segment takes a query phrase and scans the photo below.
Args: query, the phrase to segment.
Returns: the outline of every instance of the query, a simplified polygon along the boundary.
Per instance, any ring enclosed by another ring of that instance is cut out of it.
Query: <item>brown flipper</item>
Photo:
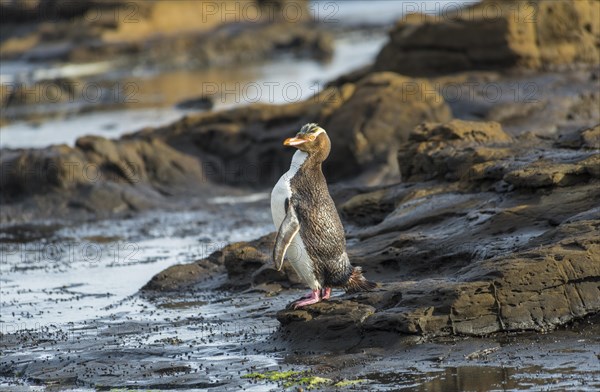
[[[351,275],[346,286],[346,291],[349,292],[370,291],[374,290],[377,286],[377,284],[373,282],[367,280],[363,275],[361,267],[354,267]]]

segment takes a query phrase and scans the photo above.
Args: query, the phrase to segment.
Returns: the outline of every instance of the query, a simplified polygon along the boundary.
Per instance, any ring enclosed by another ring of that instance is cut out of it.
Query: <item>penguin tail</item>
[[[353,292],[366,291],[370,291],[374,290],[377,286],[377,284],[373,282],[367,280],[363,275],[362,268],[360,267],[354,267],[347,284],[346,285],[346,291],[351,293]]]

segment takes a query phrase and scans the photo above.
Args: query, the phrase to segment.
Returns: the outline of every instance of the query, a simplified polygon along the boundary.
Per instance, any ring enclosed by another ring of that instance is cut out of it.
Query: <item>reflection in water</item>
[[[467,391],[487,391],[497,389],[516,388],[517,386],[515,382],[511,380],[515,369],[499,368],[465,367],[446,368],[439,377],[423,382],[417,390],[424,391],[438,392]]]
[[[395,391],[450,392],[472,391],[476,392],[499,391],[533,391],[546,390],[597,391],[600,385],[592,383],[588,385],[586,379],[588,374],[580,373],[575,369],[545,369],[539,366],[532,366],[520,368],[503,367],[463,366],[461,367],[450,367],[432,372],[421,372],[416,369],[410,370],[404,373],[372,373],[364,376],[368,379],[380,383],[383,390],[390,390],[385,386],[393,386]]]

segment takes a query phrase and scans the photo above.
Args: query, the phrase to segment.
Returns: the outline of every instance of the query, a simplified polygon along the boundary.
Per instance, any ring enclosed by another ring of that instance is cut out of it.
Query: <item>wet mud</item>
[[[64,244],[75,239],[109,249],[110,244],[137,244],[135,256],[114,260],[114,253],[99,259],[49,263],[43,259],[33,260],[29,268],[21,269],[23,253],[13,252],[2,266],[2,323],[0,373],[2,377],[0,390],[32,390],[38,385],[49,391],[76,388],[80,390],[233,390],[264,391],[301,388],[363,390],[537,390],[545,388],[565,390],[593,390],[600,387],[600,334],[597,317],[580,320],[553,333],[499,334],[478,338],[457,336],[436,339],[399,334],[371,333],[363,336],[303,343],[280,327],[276,314],[290,302],[303,294],[302,288],[273,292],[258,288],[225,290],[226,273],[217,273],[192,289],[169,293],[137,292],[144,280],[167,265],[206,256],[223,242],[250,239],[271,230],[268,204],[264,201],[219,206],[214,213],[164,213],[95,225],[58,228],[45,239],[14,236],[2,245]],[[200,228],[211,241],[205,242],[194,235]],[[334,303],[344,294],[334,291]],[[114,268],[121,269],[115,282]]]

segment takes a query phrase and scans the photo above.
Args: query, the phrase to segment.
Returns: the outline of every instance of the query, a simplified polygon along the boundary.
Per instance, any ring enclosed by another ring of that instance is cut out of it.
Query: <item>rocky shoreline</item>
[[[263,189],[273,184],[290,163],[291,151],[280,147],[280,142],[293,130],[308,122],[317,122],[327,129],[333,141],[332,153],[324,168],[327,178],[341,186],[375,186],[398,181],[401,169],[395,154],[414,127],[423,122],[446,122],[455,117],[466,119],[498,120],[505,126],[509,138],[527,132],[541,139],[567,139],[600,121],[600,111],[592,105],[598,98],[592,91],[598,80],[593,77],[597,71],[593,69],[557,72],[540,76],[519,74],[517,83],[536,86],[538,90],[531,100],[519,99],[515,90],[505,88],[512,83],[510,74],[470,72],[433,80],[409,78],[390,72],[368,74],[360,80],[332,86],[304,101],[282,105],[257,104],[225,111],[191,114],[168,126],[147,129],[112,140],[97,136],[81,137],[73,147],[64,145],[38,149],[2,149],[0,185],[11,191],[3,193],[0,219],[3,223],[16,224],[33,218],[81,220],[93,217],[110,218],[170,205],[176,208],[193,194],[202,199],[202,193],[243,192],[240,188]],[[500,100],[489,100],[481,92],[490,86],[503,89]],[[457,88],[464,88],[464,94],[458,100],[447,96]],[[93,195],[120,194],[111,200]],[[593,148],[594,141],[588,141],[588,147]],[[475,83],[479,90],[469,89]]]
[[[588,19],[599,2],[539,2],[543,23],[516,22],[504,13],[486,29],[480,12],[489,2],[472,7],[477,18],[435,21],[410,15],[398,24],[372,67],[342,77],[310,99],[281,106],[256,104],[230,110],[191,115],[165,127],[148,129],[113,140],[97,137],[81,137],[74,147],[56,146],[38,150],[2,150],[1,187],[12,191],[3,193],[1,223],[8,225],[36,219],[68,219],[113,218],[170,204],[173,209],[189,208],[194,194],[205,198],[215,186],[265,189],[288,167],[291,153],[281,147],[281,141],[307,122],[318,122],[330,134],[334,148],[325,170],[345,224],[352,263],[363,266],[369,277],[381,283],[374,292],[346,295],[300,310],[282,310],[275,315],[288,339],[348,339],[348,345],[378,346],[385,336],[413,335],[425,337],[474,336],[523,331],[549,331],[600,312],[600,119],[597,90],[576,96],[568,89],[544,92],[533,103],[515,100],[499,109],[479,96],[452,102],[433,82],[443,85],[502,80],[506,84],[514,77],[543,83],[541,64],[557,66],[551,77],[580,86],[598,86],[597,57],[599,27]],[[282,272],[274,271],[270,258],[273,234],[250,242],[234,243],[195,263],[173,266],[155,276],[141,291],[160,300],[202,287],[206,280],[227,274],[219,289],[277,295],[302,286],[288,264]],[[552,40],[566,12],[574,15],[576,38],[567,42]],[[418,37],[441,37],[436,48]],[[500,52],[484,50],[498,41],[504,45]],[[487,105],[480,121],[473,121],[482,103]],[[557,119],[551,126],[537,111]],[[454,62],[444,62],[449,50],[456,54]],[[423,62],[436,65],[431,69],[420,67]],[[429,79],[404,76],[436,75]]]
[[[600,243],[597,238],[600,222],[600,152],[600,131],[596,112],[583,122],[589,126],[546,130],[538,129],[539,119],[532,115],[524,122],[519,111],[511,116],[520,120],[519,126],[507,120],[513,131],[508,135],[500,123],[455,120],[420,124],[407,133],[408,122],[397,126],[404,132],[395,139],[377,136],[392,148],[376,150],[373,155],[385,156],[385,151],[396,152],[401,184],[379,176],[374,189],[355,184],[331,188],[346,224],[350,258],[382,283],[377,291],[346,296],[300,310],[281,310],[276,317],[290,337],[320,339],[354,336],[352,345],[365,336],[407,334],[427,336],[467,335],[482,336],[498,332],[547,331],[600,311]],[[253,288],[274,294],[298,285],[297,278],[289,266],[277,273],[270,262],[271,235],[250,243],[232,244],[208,258],[186,266],[173,266],[154,277],[142,290],[169,292],[192,288],[215,271],[229,274],[225,288]],[[372,68],[341,78],[330,86],[341,91],[349,85],[364,86],[365,80],[389,80],[395,74],[373,72],[396,69],[387,52],[394,51],[406,66],[413,56],[428,55],[426,44],[410,38],[439,28],[439,35],[464,34],[481,37],[467,32],[481,24],[470,20],[456,32],[450,22],[432,22],[426,18],[410,28],[416,17],[400,22]],[[564,57],[552,57],[553,43],[535,41],[545,48],[541,58],[509,65],[538,68],[540,63],[560,65]],[[547,33],[556,22],[551,18],[543,24],[527,26],[533,36]],[[597,63],[588,46],[574,44],[581,53],[576,59]],[[334,146],[340,141],[336,120],[320,122],[331,132]],[[372,123],[390,123],[384,112],[371,108]],[[399,52],[396,39],[411,43],[411,52]],[[345,104],[355,114],[375,99],[355,105]],[[343,127],[345,137],[357,140],[349,125]],[[550,13],[550,2],[540,2],[540,12]],[[356,154],[345,154],[346,164],[352,163]],[[477,63],[468,63],[459,70],[477,68]],[[486,41],[503,34],[496,33],[482,36]],[[397,108],[391,108],[392,119],[399,119]],[[363,123],[346,114],[349,124]],[[573,10],[585,20],[585,11]],[[395,167],[388,159],[385,168]],[[598,33],[586,24],[585,30]],[[396,101],[387,94],[386,101]],[[563,12],[567,4],[559,3]]]
[[[346,296],[302,310],[278,312],[278,320],[296,336],[307,329],[328,335],[394,333],[440,336],[457,334],[483,336],[491,333],[529,330],[546,331],[600,311],[600,244],[598,240],[600,188],[600,155],[596,147],[600,139],[600,128],[589,129],[557,142],[526,135],[511,139],[498,124],[454,120],[443,124],[427,123],[416,128],[400,150],[398,158],[404,182],[357,193],[338,204],[347,224],[350,258],[381,284],[377,291]],[[153,278],[142,290],[169,292],[192,289],[214,273],[227,272],[229,278],[222,288],[255,289],[276,293],[298,285],[298,279],[288,264],[281,273],[275,270],[270,259],[273,234],[251,243],[233,244],[196,263],[171,267]]]

